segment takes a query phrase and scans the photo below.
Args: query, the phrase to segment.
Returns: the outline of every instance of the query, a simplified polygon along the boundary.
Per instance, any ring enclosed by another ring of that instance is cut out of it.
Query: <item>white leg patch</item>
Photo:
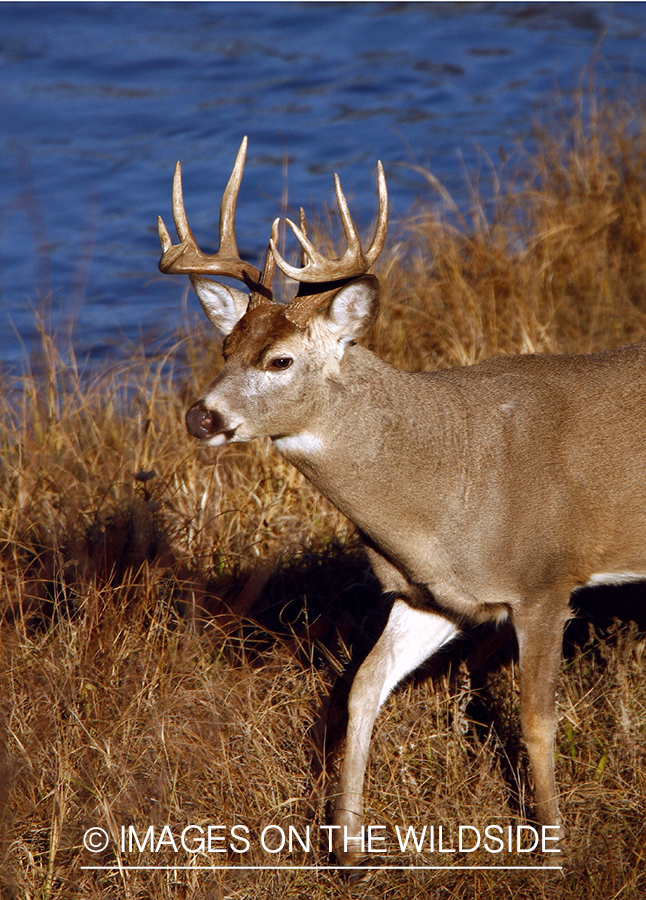
[[[413,671],[443,645],[456,635],[459,630],[455,624],[439,613],[411,608],[403,600],[395,600],[386,627],[372,653],[377,653],[381,665],[386,672],[379,700],[381,706],[395,686],[407,675]]]

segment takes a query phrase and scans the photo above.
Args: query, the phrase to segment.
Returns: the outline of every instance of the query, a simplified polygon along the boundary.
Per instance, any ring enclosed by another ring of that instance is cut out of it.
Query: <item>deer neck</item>
[[[419,484],[419,478],[414,478],[415,470],[423,459],[425,471],[432,472],[442,465],[444,438],[452,418],[443,380],[431,374],[417,375],[402,373],[364,348],[355,345],[348,348],[337,371],[327,379],[324,395],[316,411],[299,434],[273,439],[277,449],[309,479],[335,506],[368,534],[383,520],[392,523],[393,507],[409,512],[416,504],[410,484]]]

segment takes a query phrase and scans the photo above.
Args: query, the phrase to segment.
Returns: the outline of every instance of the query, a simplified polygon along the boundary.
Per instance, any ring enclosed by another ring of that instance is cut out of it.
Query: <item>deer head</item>
[[[325,258],[308,239],[305,215],[301,208],[299,226],[286,219],[301,247],[301,268],[290,266],[277,250],[278,219],[273,223],[263,271],[240,258],[235,237],[235,211],[247,148],[247,138],[243,139],[221,203],[218,253],[211,255],[202,253],[189,226],[183,200],[180,163],[175,168],[172,197],[173,215],[180,242],[174,246],[162,219],[157,220],[162,250],[159,268],[164,273],[188,273],[207,317],[225,336],[223,348],[225,366],[201,398],[187,411],[186,422],[190,434],[212,445],[266,435],[275,439],[296,434],[317,405],[317,383],[329,375],[329,368],[338,365],[348,344],[362,336],[378,313],[378,281],[368,273],[384,246],[388,219],[387,191],[382,164],[378,163],[379,215],[372,246],[364,253],[337,175],[334,176],[337,202],[347,244],[346,252],[338,259]],[[276,264],[287,277],[299,282],[298,294],[286,305],[273,299],[272,282]],[[205,277],[205,273],[235,278],[247,286],[249,294]]]

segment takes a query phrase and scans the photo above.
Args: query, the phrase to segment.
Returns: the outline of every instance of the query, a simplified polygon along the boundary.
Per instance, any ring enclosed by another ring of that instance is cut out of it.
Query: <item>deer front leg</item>
[[[561,607],[555,616],[553,602],[548,605],[536,604],[529,615],[520,617],[515,623],[519,649],[521,709],[521,725],[523,737],[528,753],[534,781],[536,817],[539,824],[561,826],[554,767],[554,748],[557,719],[556,714],[556,690],[560,666],[564,626],[569,616],[569,607]]]
[[[363,784],[373,726],[379,709],[397,683],[418,666],[457,633],[456,625],[440,614],[413,608],[398,598],[393,605],[384,631],[356,674],[349,697],[346,745],[335,808],[333,845],[336,858],[345,865],[350,865],[360,860],[362,854],[360,833],[363,822]]]

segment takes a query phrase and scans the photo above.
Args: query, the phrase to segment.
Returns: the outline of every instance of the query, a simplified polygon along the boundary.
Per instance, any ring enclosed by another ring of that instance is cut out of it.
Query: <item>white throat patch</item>
[[[280,452],[286,455],[315,456],[321,453],[323,449],[323,443],[318,436],[308,432],[303,432],[299,434],[274,439],[273,443]]]

